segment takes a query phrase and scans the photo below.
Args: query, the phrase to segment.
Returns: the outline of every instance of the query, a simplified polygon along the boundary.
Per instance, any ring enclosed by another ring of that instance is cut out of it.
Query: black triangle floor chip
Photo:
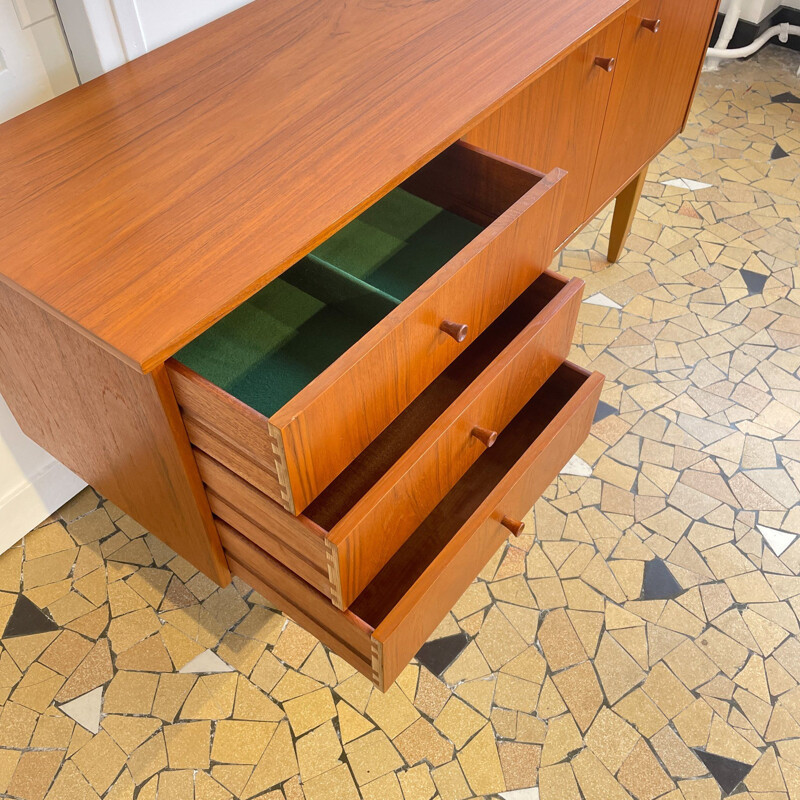
[[[652,560],[645,562],[642,595],[643,600],[668,599],[673,599],[683,594],[684,590],[664,562],[659,557]]]
[[[693,752],[703,763],[714,778],[727,797],[751,771],[752,765],[748,764],[693,748]]]
[[[441,675],[455,660],[465,648],[471,639],[467,634],[462,632],[430,641],[423,645],[418,652],[416,657],[430,672],[437,676]]]
[[[786,152],[780,145],[776,143],[772,151],[771,156],[771,160],[778,160],[784,158],[789,157],[789,153]]]
[[[771,97],[772,102],[779,103],[800,104],[800,98],[790,92],[785,92]]]
[[[24,595],[20,594],[17,598],[13,611],[7,622],[2,638],[11,638],[55,631],[59,629],[57,624],[46,614]]]
[[[768,276],[746,269],[740,269],[740,273],[750,295],[760,294],[763,290]]]

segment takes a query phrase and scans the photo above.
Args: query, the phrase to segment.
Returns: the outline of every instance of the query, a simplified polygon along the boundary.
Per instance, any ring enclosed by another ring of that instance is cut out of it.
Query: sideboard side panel
[[[0,390],[25,433],[221,586],[229,583],[230,575],[173,391],[163,366],[146,375],[136,371],[5,284],[0,283]]]

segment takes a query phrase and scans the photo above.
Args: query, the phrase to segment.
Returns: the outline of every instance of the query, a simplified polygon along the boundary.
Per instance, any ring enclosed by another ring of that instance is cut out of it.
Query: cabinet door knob
[[[614,57],[603,57],[597,56],[594,61],[594,64],[609,73],[613,71],[615,66],[616,61]]]
[[[655,34],[659,32],[661,24],[661,19],[643,19],[641,25],[644,28],[650,31]]]
[[[495,444],[498,434],[498,432],[475,426],[471,431],[471,435],[483,444],[486,448],[490,448]]]
[[[456,342],[460,343],[464,341],[468,334],[468,325],[464,324],[460,324],[446,320],[439,325],[440,330],[453,338]]]
[[[524,522],[513,519],[505,515],[501,520],[501,524],[511,532],[515,536],[519,536],[523,532],[525,527]]]

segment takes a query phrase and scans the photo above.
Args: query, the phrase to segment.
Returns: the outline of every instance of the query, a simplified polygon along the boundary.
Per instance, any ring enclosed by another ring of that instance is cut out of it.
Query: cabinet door
[[[616,59],[625,19],[619,16],[572,53],[560,61],[469,133],[465,138],[469,142],[519,163],[545,171],[558,167],[568,171],[562,216],[558,224],[557,244],[561,244],[586,222],[587,191],[591,180],[612,84],[614,63],[596,64],[596,59]]]
[[[718,4],[716,0],[641,0],[627,12],[611,94],[587,210],[593,216],[652,160],[683,127]]]

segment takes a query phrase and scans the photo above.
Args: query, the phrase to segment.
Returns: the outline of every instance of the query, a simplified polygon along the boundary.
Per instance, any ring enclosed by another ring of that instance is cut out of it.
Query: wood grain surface
[[[262,492],[196,447],[193,452],[204,483],[213,494],[222,499],[231,508],[269,531],[274,537],[302,553],[307,561],[317,566],[318,570],[327,574],[327,559],[325,541],[325,531],[303,516],[295,516],[287,512]]]
[[[278,472],[268,430],[268,420],[262,415],[176,360],[172,359],[165,363],[178,402],[185,415],[190,417],[213,429],[220,438],[235,445],[246,442],[250,457],[259,463],[267,471],[277,476]]]
[[[338,611],[328,599],[302,580],[288,568],[262,550],[225,522],[219,520],[218,524],[224,547],[230,563],[232,574],[237,575],[263,595],[282,612],[290,617],[325,644],[338,655],[373,680],[371,628],[351,613]]]
[[[327,597],[331,597],[331,589],[325,563],[310,557],[303,538],[298,536],[287,536],[285,529],[272,525],[266,520],[254,521],[225,501],[209,489],[208,496],[212,511],[217,519],[217,525],[221,521],[234,528],[261,549],[277,560],[304,581]]]
[[[226,441],[218,436],[215,432],[193,418],[184,414],[184,422],[189,438],[193,445],[207,453],[213,458],[247,480],[258,489],[279,502],[281,495],[281,487],[274,472],[260,463],[253,460],[237,446]]]
[[[565,363],[552,378],[553,390],[516,418],[515,441],[499,450],[493,464],[467,475],[445,502],[446,525],[434,513],[434,528],[427,527],[394,558],[349,610],[343,611],[225,521],[218,520],[220,534],[233,573],[242,578],[375,683],[381,691],[386,691],[509,533],[500,521],[508,514],[523,517],[588,434],[604,378]]]
[[[272,429],[267,418],[171,357],[165,365],[183,415],[190,441],[218,461],[243,475],[260,490],[291,512],[295,510],[285,464],[285,456],[280,435]]]
[[[648,170],[646,166],[617,196],[615,203],[611,229],[609,233],[608,262],[616,262],[622,253],[626,241],[631,230],[646,179]]]
[[[564,206],[558,223],[557,246],[562,243],[587,221],[586,214],[587,191],[594,169],[614,74],[596,66],[595,59],[599,57],[617,58],[624,19],[620,17],[606,25],[590,39],[570,54],[467,134],[467,141],[520,163],[543,170],[559,167],[567,171]]]
[[[259,0],[1,125],[0,277],[146,372],[152,369],[389,190],[590,35],[598,25],[623,12],[630,0],[405,0],[401,2],[357,0]]]
[[[230,575],[178,407],[163,366],[149,375],[141,374],[4,285],[0,283],[0,390],[24,432],[77,474],[220,585],[228,584]]]
[[[359,454],[545,270],[551,259],[562,202],[563,169],[544,174],[460,142],[433,159],[403,186],[421,198],[487,226],[474,239],[269,419],[172,358],[166,363],[193,442],[296,514],[302,512]],[[455,318],[469,330],[461,343],[440,330],[441,320]],[[277,479],[252,474],[261,462]],[[211,451],[209,433],[216,435],[218,447]]]

